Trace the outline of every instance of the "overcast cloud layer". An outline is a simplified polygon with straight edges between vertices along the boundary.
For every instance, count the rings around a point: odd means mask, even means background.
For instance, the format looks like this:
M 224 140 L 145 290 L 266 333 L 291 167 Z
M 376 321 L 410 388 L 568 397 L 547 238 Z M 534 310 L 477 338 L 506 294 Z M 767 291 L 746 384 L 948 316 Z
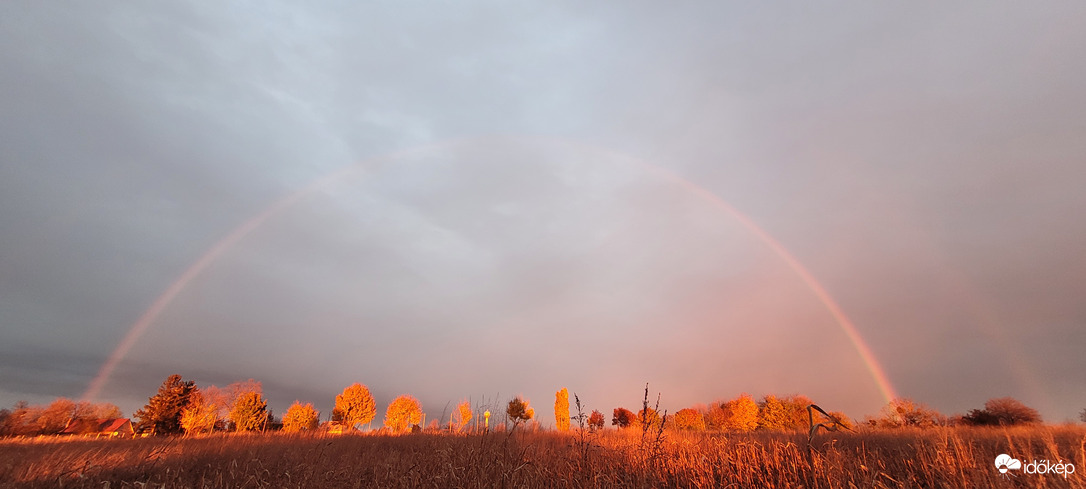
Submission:
M 354 381 L 368 384 L 383 404 L 399 393 L 413 393 L 433 416 L 457 398 L 502 399 L 521 392 L 548 414 L 553 392 L 565 386 L 596 410 L 635 406 L 647 381 L 671 410 L 740 394 L 799 393 L 856 417 L 875 413 L 883 403 L 872 377 L 825 306 L 786 263 L 722 206 L 691 189 L 697 184 L 748 216 L 806 266 L 852 319 L 900 393 L 950 414 L 981 406 L 990 397 L 1015 396 L 1059 422 L 1086 407 L 1081 374 L 1086 368 L 1086 159 L 1086 7 L 1079 3 L 851 4 L 578 5 L 553 3 L 282 4 L 2 2 L 0 14 L 0 405 L 80 395 L 111 351 L 145 309 L 216 242 L 275 202 L 342 168 L 358 168 L 267 219 L 186 286 L 122 362 L 99 398 L 134 411 L 171 372 L 218 386 L 251 377 L 262 381 L 276 413 L 298 398 L 328 413 L 335 394 Z

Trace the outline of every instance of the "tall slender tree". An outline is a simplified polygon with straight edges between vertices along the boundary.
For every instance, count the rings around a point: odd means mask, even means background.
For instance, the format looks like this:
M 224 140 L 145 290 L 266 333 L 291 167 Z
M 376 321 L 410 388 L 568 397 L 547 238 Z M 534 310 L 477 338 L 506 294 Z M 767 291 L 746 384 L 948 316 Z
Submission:
M 558 431 L 564 432 L 569 430 L 570 428 L 569 397 L 567 388 L 563 388 L 556 392 L 555 411 L 556 427 Z

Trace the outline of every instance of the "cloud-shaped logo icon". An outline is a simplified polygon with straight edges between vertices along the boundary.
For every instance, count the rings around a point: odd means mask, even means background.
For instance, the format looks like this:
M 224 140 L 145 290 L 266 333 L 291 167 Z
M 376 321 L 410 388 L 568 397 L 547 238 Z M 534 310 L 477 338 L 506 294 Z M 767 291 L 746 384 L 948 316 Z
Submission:
M 1001 474 L 1006 474 L 1010 470 L 1020 470 L 1022 466 L 1021 461 L 1013 458 L 1007 454 L 1000 454 L 995 459 L 995 465 Z

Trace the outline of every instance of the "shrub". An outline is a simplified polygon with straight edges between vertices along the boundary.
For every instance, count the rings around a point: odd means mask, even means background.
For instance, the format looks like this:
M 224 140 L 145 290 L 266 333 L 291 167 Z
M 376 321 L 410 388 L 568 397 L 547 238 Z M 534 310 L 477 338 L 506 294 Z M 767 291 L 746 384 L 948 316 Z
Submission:
M 518 396 L 508 402 L 506 413 L 508 417 L 514 424 L 514 429 L 520 422 L 531 420 L 534 416 L 534 410 L 529 405 L 528 401 Z

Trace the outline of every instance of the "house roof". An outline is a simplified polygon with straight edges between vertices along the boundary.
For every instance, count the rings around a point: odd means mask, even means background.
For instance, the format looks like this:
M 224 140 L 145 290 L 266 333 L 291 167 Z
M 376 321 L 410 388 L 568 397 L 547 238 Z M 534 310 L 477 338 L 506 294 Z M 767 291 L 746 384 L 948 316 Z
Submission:
M 123 428 L 125 424 L 130 423 L 130 420 L 126 418 L 118 418 L 114 419 L 98 420 L 99 424 L 98 432 L 114 432 Z
M 124 430 L 126 423 L 131 430 L 129 418 L 115 418 L 113 419 L 99 419 L 95 420 L 79 419 L 72 419 L 61 433 L 62 434 L 102 433 L 113 433 L 119 431 Z

